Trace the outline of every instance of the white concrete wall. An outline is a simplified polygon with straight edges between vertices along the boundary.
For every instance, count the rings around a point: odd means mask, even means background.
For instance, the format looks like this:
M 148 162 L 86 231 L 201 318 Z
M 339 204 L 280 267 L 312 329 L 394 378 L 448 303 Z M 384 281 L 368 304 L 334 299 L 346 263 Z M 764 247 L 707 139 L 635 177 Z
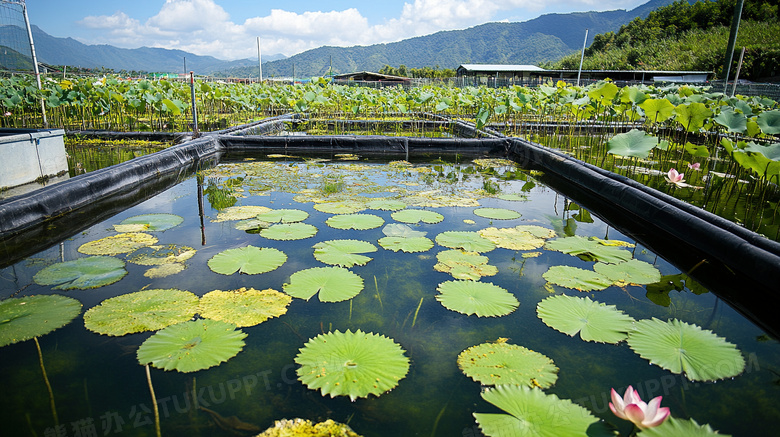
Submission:
M 2 129 L 0 133 L 0 188 L 10 188 L 33 182 L 42 177 L 51 177 L 68 170 L 67 157 L 63 138 L 65 130 L 59 129 L 35 130 L 31 129 Z

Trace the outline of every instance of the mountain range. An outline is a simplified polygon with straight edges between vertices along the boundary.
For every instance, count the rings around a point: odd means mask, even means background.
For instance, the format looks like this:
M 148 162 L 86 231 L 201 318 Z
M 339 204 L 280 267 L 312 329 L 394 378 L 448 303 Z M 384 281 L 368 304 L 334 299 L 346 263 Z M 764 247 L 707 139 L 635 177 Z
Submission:
M 523 22 L 493 22 L 462 30 L 444 31 L 391 43 L 348 47 L 326 46 L 309 50 L 287 58 L 282 55 L 263 56 L 263 77 L 304 77 L 327 75 L 331 69 L 334 74 L 362 71 L 377 71 L 386 65 L 394 66 L 405 65 L 409 68 L 435 67 L 456 69 L 460 64 L 535 64 L 554 61 L 581 49 L 586 30 L 588 30 L 588 45 L 596 34 L 615 31 L 637 17 L 644 18 L 653 10 L 669 4 L 675 0 L 652 0 L 630 11 L 622 10 L 557 14 L 548 14 Z M 258 76 L 257 59 L 227 61 L 208 56 L 201 56 L 179 50 L 146 47 L 127 49 L 106 45 L 86 45 L 72 38 L 53 37 L 35 25 L 31 26 L 38 59 L 41 63 L 87 68 L 109 68 L 115 70 L 177 73 L 193 70 L 196 74 L 241 77 Z M 20 28 L 11 26 L 0 27 L 0 42 L 19 37 Z

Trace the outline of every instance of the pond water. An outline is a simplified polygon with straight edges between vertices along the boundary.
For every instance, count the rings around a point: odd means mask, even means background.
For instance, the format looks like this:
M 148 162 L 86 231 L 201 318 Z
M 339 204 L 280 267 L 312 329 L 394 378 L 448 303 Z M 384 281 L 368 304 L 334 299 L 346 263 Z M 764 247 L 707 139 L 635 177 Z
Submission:
M 331 303 L 293 298 L 286 314 L 240 330 L 247 334 L 242 352 L 220 365 L 191 373 L 150 369 L 164 436 L 225 436 L 251 430 L 247 423 L 263 430 L 281 418 L 331 419 L 347 424 L 363 436 L 481 436 L 472 413 L 501 413 L 479 396 L 483 387 L 460 371 L 456 358 L 464 349 L 480 344 L 505 340 L 548 356 L 559 369 L 557 381 L 544 392 L 576 402 L 628 435 L 631 423 L 615 418 L 608 406 L 610 390 L 634 386 L 645 400 L 660 395 L 674 418 L 691 418 L 729 435 L 776 436 L 776 419 L 780 414 L 780 350 L 777 342 L 690 278 L 682 282 L 678 269 L 618 231 L 537 180 L 535 175 L 502 162 L 434 162 L 399 165 L 346 156 L 330 161 L 242 156 L 225 160 L 145 201 L 0 271 L 0 299 L 58 293 L 81 301 L 82 314 L 67 325 L 38 339 L 61 425 L 56 428 L 34 341 L 25 341 L 0 348 L 0 383 L 3 387 L 0 412 L 4 436 L 154 436 L 149 388 L 135 352 L 152 332 L 111 337 L 85 329 L 83 312 L 109 298 L 146 289 L 180 289 L 202 296 L 213 290 L 234 290 L 242 287 L 282 291 L 294 273 L 313 267 L 328 267 L 314 257 L 313 244 L 333 240 L 363 240 L 377 247 L 366 264 L 348 268 L 363 280 L 363 289 L 352 299 Z M 500 317 L 479 317 L 447 309 L 436 299 L 438 285 L 455 279 L 451 273 L 436 270 L 437 255 L 450 249 L 434 241 L 443 232 L 515 227 L 521 225 L 539 226 L 555 232 L 554 240 L 577 235 L 624 242 L 628 257 L 654 266 L 664 278 L 656 285 L 611 285 L 599 291 L 584 292 L 549 283 L 541 276 L 552 266 L 566 265 L 592 271 L 596 263 L 544 247 L 527 250 L 494 249 L 482 253 L 498 271 L 477 280 L 502 287 L 519 301 L 517 309 Z M 583 341 L 547 326 L 537 315 L 537 305 L 547 297 L 566 294 L 612 305 L 635 319 L 678 319 L 710 331 L 736 345 L 747 363 L 741 375 L 713 382 L 695 382 L 648 362 L 626 345 Z M 83 244 L 118 234 L 114 226 L 133 216 L 162 213 L 183 217 L 182 224 L 154 234 L 162 245 L 186 246 L 197 250 L 181 272 L 163 277 L 144 276 L 151 267 L 127 262 L 128 274 L 119 281 L 94 289 L 55 290 L 52 285 L 38 285 L 32 277 L 48 266 L 85 257 L 78 250 Z M 399 344 L 410 361 L 409 371 L 391 392 L 355 399 L 325 396 L 298 381 L 295 357 L 309 340 L 327 332 L 357 330 L 384 335 Z M 407 208 L 434 211 L 444 216 L 441 222 L 410 224 L 411 230 L 425 232 L 434 247 L 418 252 L 391 251 L 380 246 L 386 225 L 396 223 L 392 210 L 366 208 L 358 213 L 379 216 L 383 224 L 367 230 L 333 228 L 328 220 L 337 214 L 320 210 L 338 201 L 365 203 L 379 199 L 401 199 Z M 296 240 L 278 240 L 235 228 L 239 221 L 218 216 L 236 205 L 303 210 L 309 215 L 302 221 L 317 228 L 315 236 Z M 288 257 L 280 267 L 262 274 L 220 274 L 211 270 L 207 261 L 224 250 L 249 246 L 278 249 Z M 520 218 L 493 219 L 475 214 L 480 207 L 520 212 Z M 226 419 L 220 422 L 205 411 L 195 409 L 188 395 L 195 388 L 199 404 Z M 682 286 L 663 288 L 672 281 Z M 133 255 L 114 255 L 126 261 Z

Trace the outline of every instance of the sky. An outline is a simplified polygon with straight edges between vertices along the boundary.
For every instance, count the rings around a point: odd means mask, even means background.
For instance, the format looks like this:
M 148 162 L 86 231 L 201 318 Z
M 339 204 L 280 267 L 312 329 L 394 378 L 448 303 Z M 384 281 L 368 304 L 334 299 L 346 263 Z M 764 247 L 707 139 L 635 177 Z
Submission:
M 521 22 L 549 13 L 560 13 L 633 9 L 649 0 L 373 0 L 288 1 L 242 0 L 135 0 L 124 1 L 102 0 L 26 0 L 29 21 L 54 37 L 70 37 L 86 44 L 106 44 L 124 48 L 153 47 L 183 50 L 194 54 L 211 56 L 224 60 L 257 58 L 259 37 L 261 51 L 264 55 L 279 54 L 289 56 L 322 46 L 344 47 L 394 42 L 439 31 L 464 29 L 489 22 Z

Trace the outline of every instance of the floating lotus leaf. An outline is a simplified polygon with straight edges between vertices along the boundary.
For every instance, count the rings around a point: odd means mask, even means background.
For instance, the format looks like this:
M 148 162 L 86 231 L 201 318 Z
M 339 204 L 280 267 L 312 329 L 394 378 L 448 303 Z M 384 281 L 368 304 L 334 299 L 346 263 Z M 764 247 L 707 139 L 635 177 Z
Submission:
M 602 245 L 607 246 L 623 247 L 630 248 L 634 248 L 635 244 L 628 242 L 620 240 L 615 240 L 609 239 L 607 240 L 596 237 L 590 237 L 589 240 L 595 241 Z
M 546 249 L 558 251 L 579 257 L 587 261 L 601 261 L 607 263 L 617 263 L 632 259 L 632 254 L 628 251 L 615 246 L 602 244 L 599 240 L 593 240 L 578 236 L 571 236 L 548 241 L 545 245 Z
M 684 420 L 675 418 L 670 416 L 659 426 L 642 430 L 636 435 L 640 437 L 730 437 L 732 436 L 725 434 L 721 434 L 711 428 L 709 424 L 704 425 L 700 425 L 693 419 Z
M 309 214 L 305 211 L 297 209 L 279 209 L 277 210 L 273 210 L 260 214 L 258 214 L 256 218 L 261 221 L 272 223 L 291 223 L 300 222 L 308 218 Z
M 97 288 L 117 282 L 126 275 L 125 262 L 115 257 L 103 256 L 93 256 L 51 265 L 38 272 L 33 278 L 34 282 L 40 285 L 57 285 L 54 289 L 68 290 L 73 289 L 86 289 Z
M 359 294 L 363 287 L 363 278 L 344 268 L 338 267 L 326 267 L 322 268 L 310 268 L 291 274 L 290 283 L 283 284 L 283 291 L 292 296 L 307 300 L 319 292 L 319 301 L 324 302 L 337 302 L 347 300 Z
M 426 237 L 391 237 L 384 237 L 378 240 L 378 244 L 385 249 L 395 251 L 393 252 L 401 251 L 409 253 L 420 252 L 424 252 L 430 249 L 434 246 L 434 242 Z
M 164 246 L 146 246 L 135 251 L 128 256 L 127 261 L 134 264 L 148 266 L 161 265 L 175 263 L 182 263 L 194 256 L 197 251 L 191 247 L 174 245 L 168 245 Z
M 423 237 L 427 234 L 427 232 L 421 231 L 417 231 L 413 230 L 410 226 L 404 224 L 396 223 L 390 223 L 384 227 L 382 231 L 386 236 L 391 237 L 402 237 L 406 238 Z
M 131 217 L 122 221 L 119 225 L 115 225 L 114 228 L 117 232 L 131 232 L 154 231 L 163 231 L 177 226 L 183 222 L 183 217 L 172 214 L 161 213 L 159 214 L 146 214 Z
M 539 238 L 545 239 L 549 239 L 555 237 L 556 235 L 555 231 L 541 226 L 533 225 L 520 225 L 514 228 L 520 231 L 527 232 Z
M 239 327 L 247 327 L 257 325 L 271 318 L 280 316 L 286 313 L 292 298 L 288 295 L 272 289 L 258 290 L 251 288 L 242 288 L 229 291 L 215 290 L 207 293 L 201 297 L 198 313 L 204 318 L 222 321 L 233 324 Z
M 484 385 L 523 385 L 545 389 L 553 385 L 557 379 L 558 369 L 550 358 L 521 346 L 500 342 L 486 343 L 470 347 L 459 354 L 457 361 L 459 367 L 465 375 Z
M 524 195 L 514 194 L 501 194 L 496 197 L 499 199 L 510 201 L 527 201 L 528 197 Z
M 444 216 L 443 215 L 433 211 L 418 209 L 406 209 L 398 211 L 391 214 L 391 217 L 396 221 L 405 223 L 416 224 L 421 222 L 429 224 L 433 224 L 438 223 L 444 220 Z
M 336 422 L 330 419 L 314 424 L 310 420 L 306 419 L 295 418 L 290 420 L 286 419 L 275 421 L 274 425 L 255 437 L 288 437 L 292 436 L 311 437 L 330 437 L 334 436 L 343 437 L 362 437 L 353 431 L 348 425 Z
M 252 219 L 261 214 L 271 211 L 271 208 L 260 206 L 253 206 L 232 206 L 225 209 L 218 213 L 217 218 L 211 222 L 221 222 L 239 220 Z
M 489 260 L 487 256 L 481 255 L 476 252 L 464 252 L 460 250 L 448 250 L 437 253 L 438 264 L 434 265 L 434 270 L 442 272 L 449 273 L 456 279 L 478 280 L 484 276 L 493 276 L 498 273 L 498 269 L 494 266 L 487 264 Z
M 295 363 L 302 365 L 297 371 L 299 378 L 308 388 L 321 391 L 322 395 L 339 396 L 349 396 L 352 401 L 360 397 L 366 397 L 370 394 L 378 396 L 394 388 L 409 370 L 409 360 L 404 354 L 404 350 L 390 338 L 372 333 L 365 333 L 358 329 L 355 333 L 348 330 L 344 333 L 338 331 L 322 334 L 308 341 L 295 358 Z
M 486 167 L 494 168 L 511 167 L 513 168 L 517 166 L 516 162 L 507 159 L 495 158 L 481 158 L 477 159 L 473 159 L 473 163 L 479 166 Z
M 496 247 L 494 243 L 487 239 L 480 236 L 477 232 L 465 231 L 446 231 L 436 235 L 435 240 L 438 244 L 451 249 L 460 249 L 471 252 L 487 252 L 492 251 Z
M 243 220 L 238 221 L 234 226 L 237 230 L 241 230 L 246 231 L 250 233 L 258 233 L 262 229 L 270 227 L 271 223 L 254 218 Z
M 349 268 L 357 265 L 362 266 L 373 258 L 359 254 L 375 252 L 378 248 L 369 242 L 357 240 L 331 240 L 318 243 L 314 245 L 314 257 L 321 262 L 332 265 L 336 265 Z
M 641 285 L 649 284 L 659 282 L 661 278 L 661 272 L 651 264 L 635 259 L 615 264 L 595 263 L 594 270 L 598 273 L 608 278 L 618 285 L 636 284 Z
M 315 226 L 305 223 L 286 223 L 282 224 L 276 224 L 260 231 L 260 235 L 271 240 L 280 240 L 284 241 L 305 239 L 315 236 L 318 230 Z
M 78 248 L 78 252 L 89 255 L 113 255 L 132 252 L 140 248 L 153 245 L 157 243 L 158 239 L 151 235 L 143 233 L 122 233 L 83 244 Z
M 141 365 L 150 364 L 154 367 L 166 370 L 175 370 L 186 373 L 200 370 L 215 366 L 230 359 L 239 353 L 245 344 L 243 340 L 247 334 L 237 329 L 235 325 L 215 320 L 201 319 L 176 324 L 165 328 L 148 338 L 137 350 L 137 358 Z
M 18 298 L 10 298 L 0 301 L 0 347 L 42 336 L 71 322 L 81 311 L 82 305 L 78 300 L 68 297 L 57 295 L 35 295 Z
M 97 333 L 112 336 L 120 336 L 128 334 L 149 331 L 155 331 L 177 323 L 188 321 L 197 313 L 199 298 L 191 292 L 175 289 L 148 289 L 107 299 L 86 311 L 84 315 L 84 323 L 86 328 Z
M 606 277 L 593 271 L 570 266 L 552 266 L 541 276 L 546 280 L 551 283 L 556 285 L 581 291 L 595 291 L 602 290 L 612 285 L 613 281 Z
M 182 263 L 171 263 L 167 264 L 164 264 L 157 267 L 151 268 L 144 272 L 144 276 L 150 278 L 161 278 L 177 274 L 186 269 L 186 266 Z
M 437 194 L 438 190 L 433 191 L 435 192 L 420 193 L 410 196 L 404 197 L 404 202 L 411 206 L 422 207 L 429 207 L 433 208 L 440 207 L 476 207 L 481 206 L 476 198 L 467 197 L 454 195 L 450 193 L 446 194 Z
M 512 250 L 530 250 L 539 248 L 543 246 L 545 242 L 545 238 L 539 236 L 528 230 L 528 228 L 536 228 L 543 229 L 550 232 L 554 237 L 554 231 L 539 227 L 527 226 L 519 226 L 512 228 L 498 228 L 492 227 L 480 230 L 478 234 L 494 243 L 497 247 Z
M 447 281 L 438 285 L 437 289 L 441 294 L 436 295 L 436 299 L 446 308 L 467 315 L 475 314 L 479 317 L 495 317 L 507 315 L 514 311 L 519 305 L 517 299 L 506 290 L 491 283 L 457 280 L 459 281 Z
M 401 210 L 407 207 L 405 203 L 399 200 L 385 199 L 376 200 L 370 201 L 365 204 L 366 208 L 375 210 L 396 211 Z
M 489 219 L 506 220 L 516 219 L 522 216 L 520 213 L 509 209 L 497 208 L 490 208 L 485 207 L 481 208 L 478 208 L 473 211 L 475 215 Z
M 214 272 L 226 275 L 230 275 L 236 272 L 248 274 L 257 274 L 269 272 L 279 267 L 285 263 L 287 259 L 286 254 L 274 248 L 259 248 L 251 245 L 245 247 L 228 249 L 213 256 L 208 262 L 209 268 Z
M 546 394 L 541 390 L 515 385 L 505 385 L 486 389 L 481 395 L 483 399 L 509 414 L 483 413 L 472 413 L 484 434 L 489 437 L 580 437 L 586 435 L 590 437 L 616 435 L 610 432 L 586 409 L 566 399 L 560 399 L 554 394 Z
M 704 330 L 700 327 L 674 319 L 667 322 L 655 318 L 648 320 L 637 321 L 633 331 L 629 332 L 628 345 L 640 356 L 665 369 L 677 374 L 684 373 L 691 381 L 713 381 L 736 376 L 744 370 L 745 364 L 744 358 L 734 345 L 710 331 Z
M 314 209 L 324 213 L 335 214 L 353 214 L 362 211 L 366 209 L 366 205 L 362 202 L 346 201 L 341 202 L 332 202 L 318 203 L 314 205 Z
M 341 229 L 346 229 L 365 230 L 377 228 L 383 225 L 385 220 L 378 216 L 371 214 L 342 214 L 333 216 L 326 220 L 326 224 L 334 228 Z
M 573 337 L 579 332 L 582 339 L 588 341 L 610 343 L 614 344 L 626 339 L 629 331 L 633 328 L 634 319 L 616 308 L 615 306 L 593 301 L 587 297 L 581 298 L 564 295 L 559 295 L 546 298 L 537 305 L 537 313 L 539 318 L 548 326 Z

